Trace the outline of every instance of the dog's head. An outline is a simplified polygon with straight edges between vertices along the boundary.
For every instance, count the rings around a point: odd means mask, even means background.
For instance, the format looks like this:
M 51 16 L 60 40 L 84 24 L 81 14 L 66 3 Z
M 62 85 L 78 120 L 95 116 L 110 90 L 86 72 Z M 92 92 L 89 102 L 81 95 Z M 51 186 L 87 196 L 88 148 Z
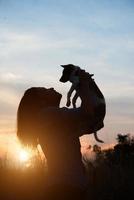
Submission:
M 62 65 L 60 66 L 64 68 L 62 74 L 61 79 L 60 77 L 60 82 L 66 83 L 65 82 L 69 81 L 70 77 L 72 73 L 76 68 L 76 66 L 72 64 L 68 64 L 66 65 Z

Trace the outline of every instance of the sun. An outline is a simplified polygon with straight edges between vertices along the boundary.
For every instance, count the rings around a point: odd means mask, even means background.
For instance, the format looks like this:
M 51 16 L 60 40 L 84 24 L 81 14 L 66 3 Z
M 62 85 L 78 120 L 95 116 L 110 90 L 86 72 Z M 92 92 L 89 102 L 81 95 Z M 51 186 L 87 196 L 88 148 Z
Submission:
M 43 151 L 42 150 L 41 146 L 38 144 L 36 148 L 32 146 L 24 145 L 19 141 L 18 137 L 15 134 L 11 137 L 8 136 L 8 137 L 4 135 L 2 139 L 4 138 L 6 144 L 2 159 L 4 158 L 4 155 L 6 155 L 6 162 L 10 165 L 8 166 L 19 168 L 25 169 L 28 168 L 32 168 L 39 164 L 45 163 L 46 166 L 46 162 L 47 164 L 46 158 Z M 0 145 L 0 149 L 1 151 L 1 147 Z M 0 138 L 1 140 L 1 135 Z M 1 154 L 0 157 L 1 159 Z
M 19 160 L 22 162 L 26 162 L 30 159 L 30 155 L 29 152 L 23 149 L 22 149 L 19 154 Z

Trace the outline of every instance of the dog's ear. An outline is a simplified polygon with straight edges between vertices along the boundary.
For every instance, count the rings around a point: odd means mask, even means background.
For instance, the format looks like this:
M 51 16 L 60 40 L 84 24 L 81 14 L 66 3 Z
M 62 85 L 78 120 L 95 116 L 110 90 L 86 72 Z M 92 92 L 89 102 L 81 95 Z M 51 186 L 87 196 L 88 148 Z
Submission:
M 94 75 L 95 74 L 90 74 L 90 77 L 93 77 Z
M 64 68 L 67 66 L 65 65 L 59 65 Z
M 74 69 L 74 67 L 77 67 L 75 65 L 71 64 L 68 64 L 64 65 L 60 65 L 61 67 L 66 68 L 70 68 Z

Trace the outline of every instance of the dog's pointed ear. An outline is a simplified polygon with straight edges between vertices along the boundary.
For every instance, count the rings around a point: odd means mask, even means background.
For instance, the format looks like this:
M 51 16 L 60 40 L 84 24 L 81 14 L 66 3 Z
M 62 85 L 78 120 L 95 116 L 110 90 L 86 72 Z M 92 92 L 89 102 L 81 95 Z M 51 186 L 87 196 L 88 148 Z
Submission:
M 59 65 L 64 68 L 67 66 L 65 65 Z
M 93 77 L 94 75 L 95 74 L 90 74 L 90 77 Z

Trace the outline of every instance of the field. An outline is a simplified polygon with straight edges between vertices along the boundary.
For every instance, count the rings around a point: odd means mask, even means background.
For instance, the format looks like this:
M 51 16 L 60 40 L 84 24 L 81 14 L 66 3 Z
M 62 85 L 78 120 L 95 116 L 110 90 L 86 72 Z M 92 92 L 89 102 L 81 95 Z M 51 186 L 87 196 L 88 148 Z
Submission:
M 93 149 L 96 155 L 96 159 L 92 162 L 87 158 L 86 154 L 82 157 L 85 164 L 87 170 L 87 174 L 89 178 L 88 188 L 87 193 L 87 199 L 98 200 L 114 200 L 127 199 L 129 200 L 134 199 L 134 192 L 133 188 L 134 184 L 134 140 L 129 135 L 123 139 L 119 138 L 118 143 L 113 149 L 102 150 L 96 145 Z M 46 199 L 45 192 L 46 179 L 47 169 L 44 162 L 36 158 L 35 164 L 29 167 L 11 167 L 6 160 L 0 160 L 0 199 L 3 200 L 39 200 Z

